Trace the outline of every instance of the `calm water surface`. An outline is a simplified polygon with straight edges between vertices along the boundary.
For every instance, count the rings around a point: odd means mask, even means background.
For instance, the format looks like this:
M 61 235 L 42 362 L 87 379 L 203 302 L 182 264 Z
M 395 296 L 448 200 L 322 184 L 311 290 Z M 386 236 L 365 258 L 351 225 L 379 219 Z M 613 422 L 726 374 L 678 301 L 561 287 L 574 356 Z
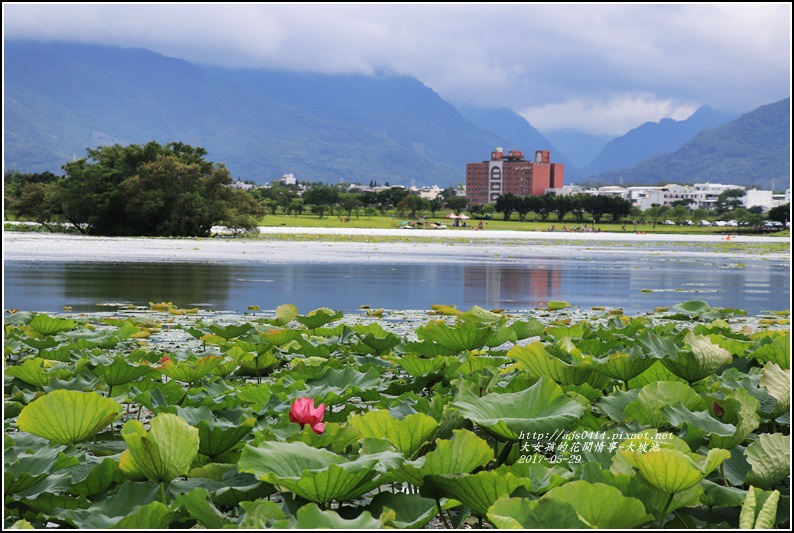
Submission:
M 629 315 L 689 300 L 704 300 L 713 306 L 746 309 L 751 315 L 773 310 L 790 309 L 790 266 L 780 261 L 743 260 L 744 267 L 731 258 L 672 259 L 630 254 L 587 259 L 537 258 L 510 264 L 361 264 L 157 263 L 6 261 L 4 269 L 4 307 L 47 312 L 62 311 L 65 305 L 82 312 L 102 310 L 97 304 L 122 303 L 146 305 L 150 302 L 170 301 L 179 306 L 243 312 L 251 304 L 267 311 L 287 302 L 297 305 L 302 314 L 321 306 L 353 312 L 363 305 L 396 309 L 429 309 L 432 304 L 453 304 L 465 309 L 477 305 L 488 308 L 531 309 L 551 300 L 565 300 L 583 308 L 598 305 L 622 307 Z

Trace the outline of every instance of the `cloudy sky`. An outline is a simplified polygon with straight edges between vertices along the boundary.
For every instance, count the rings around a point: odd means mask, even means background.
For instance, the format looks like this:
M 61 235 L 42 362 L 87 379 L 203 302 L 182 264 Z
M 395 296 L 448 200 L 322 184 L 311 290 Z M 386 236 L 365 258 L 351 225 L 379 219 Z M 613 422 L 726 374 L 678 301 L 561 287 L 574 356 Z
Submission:
M 593 134 L 620 135 L 646 121 L 670 117 L 683 120 L 702 104 L 737 115 L 790 96 L 791 71 L 791 3 L 612 5 L 580 4 L 156 4 L 56 5 L 3 3 L 4 39 L 58 40 L 145 48 L 196 63 L 246 68 L 273 68 L 330 73 L 399 74 L 415 76 L 450 102 L 489 107 L 507 107 L 520 113 L 543 132 L 575 128 Z

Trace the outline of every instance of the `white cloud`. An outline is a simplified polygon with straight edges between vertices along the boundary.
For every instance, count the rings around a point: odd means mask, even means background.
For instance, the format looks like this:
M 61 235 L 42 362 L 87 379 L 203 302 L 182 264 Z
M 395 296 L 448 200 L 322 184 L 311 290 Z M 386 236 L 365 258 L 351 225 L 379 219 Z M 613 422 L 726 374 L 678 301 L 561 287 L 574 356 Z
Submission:
M 577 130 L 595 135 L 620 135 L 646 122 L 657 122 L 664 118 L 672 118 L 676 120 L 683 120 L 691 116 L 697 108 L 695 104 L 675 102 L 671 100 L 659 100 L 652 94 L 621 94 L 602 100 L 578 98 L 572 100 L 535 107 L 525 108 L 518 112 L 540 131 Z
M 415 76 L 449 101 L 533 111 L 536 126 L 566 122 L 601 131 L 622 132 L 643 122 L 704 104 L 729 112 L 745 112 L 789 95 L 791 72 L 791 3 L 731 4 L 179 4 L 4 4 L 4 37 L 74 41 L 145 48 L 193 62 L 234 67 L 271 68 L 329 73 L 394 73 Z

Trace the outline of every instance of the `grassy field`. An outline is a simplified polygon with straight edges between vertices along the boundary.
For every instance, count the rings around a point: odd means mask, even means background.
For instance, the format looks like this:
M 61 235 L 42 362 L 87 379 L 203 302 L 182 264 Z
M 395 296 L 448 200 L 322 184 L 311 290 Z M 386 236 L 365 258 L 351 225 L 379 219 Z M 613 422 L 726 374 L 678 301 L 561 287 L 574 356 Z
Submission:
M 269 215 L 260 219 L 260 225 L 268 227 L 281 226 L 298 227 L 347 228 L 383 229 L 395 229 L 410 219 L 395 216 L 371 216 L 351 217 L 349 223 L 337 216 L 325 216 L 321 219 L 316 215 L 287 216 L 283 215 Z M 572 220 L 539 222 L 520 222 L 516 220 L 505 221 L 500 218 L 482 222 L 485 230 L 548 231 L 553 227 L 558 231 L 585 226 Z M 720 235 L 735 232 L 741 228 L 657 225 L 654 229 L 653 224 L 638 224 L 635 229 L 640 232 L 660 234 L 711 234 Z M 603 232 L 635 232 L 634 224 L 623 224 L 602 223 L 595 227 Z M 440 217 L 432 218 L 428 217 L 424 221 L 444 224 L 450 229 L 457 229 L 468 232 L 472 226 L 477 227 L 479 220 L 466 220 L 467 227 L 452 228 L 453 220 Z M 791 236 L 787 230 L 773 235 L 784 237 Z M 592 222 L 587 226 L 592 228 Z

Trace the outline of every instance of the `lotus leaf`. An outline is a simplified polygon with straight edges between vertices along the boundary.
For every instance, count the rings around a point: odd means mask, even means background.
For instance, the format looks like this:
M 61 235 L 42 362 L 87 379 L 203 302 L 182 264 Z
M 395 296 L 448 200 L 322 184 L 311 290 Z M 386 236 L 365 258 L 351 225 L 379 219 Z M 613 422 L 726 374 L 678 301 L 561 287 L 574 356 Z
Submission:
M 520 366 L 536 376 L 547 376 L 562 385 L 580 385 L 588 380 L 593 371 L 592 357 L 581 357 L 568 354 L 570 361 L 564 361 L 550 353 L 542 342 L 536 342 L 524 347 L 520 346 L 515 346 L 508 351 L 507 355 L 517 360 Z M 556 354 L 562 350 L 554 350 Z
M 733 358 L 729 352 L 713 343 L 706 337 L 689 332 L 685 339 L 685 349 L 679 350 L 675 356 L 662 359 L 663 364 L 676 375 L 685 379 L 690 382 L 696 382 L 712 374 L 721 367 L 731 363 Z
M 492 327 L 469 321 L 462 321 L 454 326 L 450 326 L 443 321 L 439 320 L 430 322 L 422 327 L 417 328 L 416 333 L 420 340 L 431 341 L 456 352 L 475 350 L 482 348 L 494 333 Z
M 438 356 L 449 356 L 456 355 L 458 351 L 454 349 L 448 348 L 438 343 L 428 340 L 424 341 L 404 343 L 405 351 L 415 354 L 421 357 L 430 358 L 434 358 Z
M 177 408 L 177 414 L 199 430 L 199 452 L 213 459 L 230 450 L 248 434 L 254 427 L 256 420 L 251 414 L 250 410 L 238 409 L 220 411 L 217 418 L 208 407 L 186 409 Z
M 56 390 L 48 393 L 26 406 L 18 416 L 17 423 L 20 430 L 38 435 L 58 444 L 75 444 L 89 438 L 121 416 L 123 409 L 121 405 L 109 398 L 105 398 L 94 392 L 83 392 L 63 390 Z
M 295 397 L 304 396 L 323 399 L 327 406 L 338 404 L 353 396 L 357 396 L 363 391 L 377 389 L 381 382 L 379 373 L 371 368 L 365 373 L 358 372 L 350 366 L 346 366 L 343 370 L 329 370 L 322 377 L 305 382 L 309 389 L 294 395 Z
M 561 340 L 565 338 L 580 339 L 589 331 L 589 324 L 585 322 L 580 322 L 572 325 L 551 325 L 543 329 L 543 334 L 557 340 Z
M 59 517 L 75 527 L 83 529 L 91 529 L 104 530 L 117 528 L 122 529 L 166 529 L 175 518 L 175 513 L 160 502 L 154 501 L 159 489 L 157 485 L 149 483 L 123 483 L 117 493 L 86 509 L 63 511 Z
M 275 312 L 276 316 L 274 321 L 274 325 L 281 326 L 285 326 L 299 315 L 298 309 L 295 305 L 289 304 L 284 304 L 277 307 Z
M 283 346 L 291 342 L 302 338 L 302 333 L 298 330 L 278 328 L 274 328 L 264 332 L 260 331 L 254 334 L 246 336 L 244 340 L 253 344 L 261 344 L 266 343 L 277 346 Z M 256 350 L 247 350 L 251 352 Z
M 635 420 L 642 424 L 658 428 L 668 424 L 668 419 L 662 411 L 663 407 L 679 402 L 691 410 L 701 411 L 707 408 L 705 400 L 687 384 L 675 382 L 660 381 L 643 387 L 636 400 L 626 405 L 623 415 L 626 421 L 630 422 Z
M 9 367 L 4 370 L 4 374 L 19 379 L 24 382 L 39 388 L 49 383 L 51 377 L 45 368 L 45 360 L 37 357 L 33 359 L 29 359 L 16 366 Z
M 396 450 L 401 453 L 407 458 L 411 458 L 414 454 L 427 440 L 434 432 L 438 424 L 433 418 L 421 413 L 409 415 L 401 420 L 395 419 L 387 410 L 374 410 L 362 415 L 352 417 L 349 421 L 350 425 L 359 431 L 362 437 L 380 438 L 393 444 Z
M 720 449 L 711 449 L 705 457 L 664 446 L 657 450 L 650 450 L 645 452 L 630 451 L 623 445 L 619 452 L 631 465 L 638 469 L 645 480 L 651 485 L 668 494 L 673 494 L 695 486 L 731 455 L 728 450 Z M 625 445 L 633 441 L 625 441 Z
M 700 315 L 713 310 L 707 302 L 698 300 L 689 301 L 680 303 L 673 305 L 673 309 L 679 312 L 694 316 Z
M 713 448 L 720 448 L 729 449 L 741 443 L 748 435 L 759 427 L 759 417 L 757 413 L 761 403 L 744 389 L 738 389 L 717 403 L 723 411 L 722 420 L 736 426 L 734 434 L 725 436 L 718 434 L 712 435 L 709 446 Z M 712 402 L 713 407 L 717 402 Z
M 175 361 L 170 358 L 164 361 L 158 369 L 161 373 L 175 380 L 186 383 L 192 383 L 212 373 L 215 368 L 223 361 L 223 357 L 211 354 L 194 360 L 184 361 Z
M 250 445 L 245 446 L 238 464 L 238 471 L 254 474 L 258 479 L 286 489 L 308 500 L 324 504 L 332 500 L 344 501 L 358 497 L 378 485 L 379 477 L 386 472 L 398 468 L 402 461 L 402 455 L 387 451 L 376 454 L 362 456 L 350 462 L 344 457 L 326 450 L 312 448 L 301 442 L 284 443 L 280 442 L 263 442 L 255 447 Z
M 413 354 L 407 354 L 396 360 L 396 363 L 412 376 L 417 377 L 424 376 L 435 372 L 441 369 L 446 365 L 448 358 L 440 356 L 430 359 L 419 357 Z
M 126 422 L 122 429 L 122 436 L 129 449 L 130 462 L 121 462 L 120 466 L 125 475 L 129 472 L 134 476 L 142 472 L 150 481 L 161 482 L 169 482 L 179 476 L 187 474 L 193 461 L 197 456 L 199 448 L 199 430 L 191 426 L 182 418 L 176 415 L 166 413 L 159 414 L 151 421 L 149 433 L 139 421 L 133 420 Z
M 520 478 L 526 478 L 530 483 L 527 490 L 533 494 L 542 494 L 556 487 L 564 484 L 573 476 L 573 472 L 562 467 L 550 464 L 544 456 L 541 461 L 535 462 L 517 462 L 511 465 L 502 465 L 494 471 L 508 473 Z M 538 457 L 533 457 L 534 461 Z
M 536 336 L 540 336 L 543 330 L 543 325 L 537 318 L 530 318 L 529 320 L 525 321 L 516 320 L 508 326 L 511 329 L 516 333 L 517 340 L 522 340 Z
M 673 381 L 688 384 L 688 381 L 674 374 L 658 359 L 646 370 L 636 377 L 629 380 L 628 385 L 628 389 L 640 389 L 645 386 L 660 381 Z
M 461 415 L 505 439 L 512 440 L 519 439 L 521 434 L 536 433 L 554 433 L 568 428 L 585 413 L 585 407 L 578 402 L 565 396 L 561 388 L 551 380 L 544 377 L 523 392 L 501 394 L 491 393 L 480 398 L 470 391 L 461 391 L 460 395 L 453 403 L 459 410 Z
M 75 325 L 74 321 L 70 319 L 53 318 L 43 313 L 35 316 L 28 325 L 35 332 L 42 336 L 48 336 L 74 329 Z
M 771 362 L 776 364 L 785 370 L 789 370 L 791 354 L 790 347 L 790 332 L 787 331 L 784 335 L 777 335 L 768 339 L 765 343 L 760 345 L 756 350 L 751 353 L 752 356 L 763 363 Z
M 325 424 L 324 431 L 320 434 L 313 431 L 310 426 L 306 425 L 300 432 L 296 433 L 287 439 L 288 443 L 297 441 L 302 442 L 314 448 L 325 448 L 337 453 L 341 453 L 347 448 L 360 441 L 361 435 L 355 428 L 347 425 L 342 425 L 333 422 Z
M 40 483 L 53 473 L 54 465 L 63 448 L 53 448 L 43 447 L 32 453 L 28 453 L 24 450 L 6 447 L 4 451 L 4 494 L 8 495 L 20 493 Z
M 443 495 L 456 499 L 468 506 L 480 516 L 486 517 L 490 507 L 498 500 L 509 496 L 519 487 L 529 488 L 529 480 L 519 478 L 511 474 L 493 471 L 482 471 L 475 474 L 461 474 L 429 475 L 425 476 L 423 485 L 420 490 L 421 496 L 436 498 Z
M 467 376 L 481 371 L 487 369 L 493 369 L 509 362 L 509 359 L 501 357 L 494 357 L 467 355 L 460 360 L 451 359 L 448 363 L 443 373 L 444 377 L 448 379 L 453 379 L 460 376 Z
M 348 519 L 341 517 L 338 513 L 328 510 L 323 511 L 315 504 L 307 504 L 298 509 L 296 516 L 297 520 L 295 526 L 296 528 L 304 530 L 311 529 L 338 529 L 343 530 L 366 529 L 382 529 L 385 522 L 392 521 L 395 517 L 395 513 L 387 509 L 382 512 L 378 519 L 373 518 L 369 512 L 365 511 L 355 519 Z
M 639 353 L 635 350 L 631 350 L 627 352 L 616 351 L 609 354 L 604 358 L 597 358 L 596 363 L 595 370 L 611 378 L 626 382 L 639 375 L 650 367 L 655 361 L 654 359 L 645 357 L 643 353 Z
M 592 483 L 582 480 L 577 480 L 553 489 L 543 496 L 541 500 L 548 499 L 564 502 L 570 504 L 581 518 L 589 524 L 601 529 L 625 529 L 634 528 L 651 521 L 653 517 L 647 513 L 642 502 L 638 499 L 624 496 L 617 488 L 601 483 Z
M 102 356 L 93 359 L 92 363 L 96 365 L 93 370 L 95 374 L 104 380 L 106 384 L 112 388 L 117 385 L 122 385 L 133 381 L 148 374 L 153 373 L 153 369 L 146 364 L 141 364 L 129 363 L 121 358 L 112 358 Z
M 234 324 L 222 326 L 215 324 L 209 324 L 208 329 L 211 334 L 219 336 L 227 340 L 240 337 L 245 335 L 253 330 L 253 325 L 246 323 L 241 324 Z
M 43 338 L 34 337 L 23 339 L 22 342 L 26 345 L 40 351 L 40 352 L 48 348 L 53 348 L 60 345 L 60 341 L 59 341 L 52 337 L 48 336 Z M 32 334 L 37 335 L 35 332 L 31 331 Z
M 207 529 L 221 529 L 225 526 L 233 523 L 218 510 L 209 498 L 209 490 L 199 487 L 185 494 L 178 496 L 174 502 L 174 506 L 181 507 L 185 509 L 190 516 Z
M 326 308 L 320 308 L 310 312 L 305 316 L 298 316 L 293 318 L 304 325 L 307 329 L 314 330 L 334 321 L 341 319 L 344 315 L 342 311 L 336 311 Z
M 764 371 L 760 381 L 760 385 L 766 388 L 771 396 L 776 400 L 776 405 L 771 409 L 767 411 L 762 409 L 761 412 L 768 414 L 769 418 L 776 418 L 788 410 L 790 406 L 791 392 L 791 374 L 789 370 L 783 370 L 779 365 L 769 362 L 764 365 Z
M 425 476 L 430 475 L 459 474 L 469 473 L 493 460 L 494 456 L 493 450 L 488 443 L 468 430 L 453 430 L 454 438 L 450 440 L 437 439 L 435 450 L 414 461 L 404 463 L 396 473 L 399 478 L 416 486 L 422 486 Z
M 761 434 L 756 441 L 748 446 L 744 452 L 751 469 L 745 478 L 745 482 L 761 488 L 770 488 L 790 474 L 790 436 L 779 433 L 773 434 Z
M 566 529 L 588 529 L 592 527 L 581 519 L 572 506 L 564 501 L 549 499 L 531 500 L 527 498 L 500 498 L 488 510 L 487 519 L 499 529 L 532 529 L 543 530 Z
M 390 509 L 395 512 L 395 517 L 385 521 L 385 525 L 400 529 L 422 529 L 436 516 L 438 509 L 435 499 L 425 498 L 416 494 L 381 492 L 374 497 L 366 509 L 374 516 L 382 516 L 385 510 Z M 453 502 L 445 499 L 441 504 L 442 509 L 453 507 Z
M 739 527 L 743 529 L 771 529 L 774 527 L 778 503 L 780 496 L 780 492 L 776 490 L 769 493 L 758 491 L 752 485 L 747 493 L 741 509 L 739 520 Z M 760 498 L 757 492 L 761 492 Z
M 558 301 L 552 300 L 554 301 L 549 301 L 547 304 L 547 308 L 550 310 L 559 310 L 564 309 L 568 307 L 570 307 L 570 303 L 565 301 Z

